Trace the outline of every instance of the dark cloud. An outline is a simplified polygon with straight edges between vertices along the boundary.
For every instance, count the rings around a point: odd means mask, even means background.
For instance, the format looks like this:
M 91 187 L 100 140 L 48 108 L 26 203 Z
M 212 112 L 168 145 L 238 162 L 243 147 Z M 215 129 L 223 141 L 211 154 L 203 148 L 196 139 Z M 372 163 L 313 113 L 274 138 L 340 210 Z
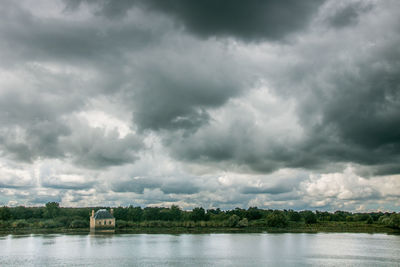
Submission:
M 159 177 L 157 178 L 136 178 L 128 180 L 118 181 L 113 182 L 112 186 L 113 192 L 133 192 L 139 194 L 143 194 L 145 189 L 158 189 L 165 194 L 194 194 L 199 192 L 200 188 L 192 182 L 183 179 L 178 181 L 176 178 L 167 178 Z
M 300 126 L 298 134 L 289 134 L 288 130 L 275 133 L 276 124 L 268 128 L 268 115 L 262 128 L 250 111 L 246 115 L 236 112 L 234 117 L 214 124 L 195 135 L 184 138 L 172 135 L 171 140 L 171 148 L 174 156 L 181 160 L 210 164 L 220 163 L 221 168 L 229 168 L 241 166 L 242 170 L 250 169 L 259 172 L 271 172 L 283 167 L 308 169 L 325 171 L 349 162 L 370 166 L 375 169 L 374 174 L 397 174 L 399 169 L 392 167 L 399 163 L 400 143 L 400 120 L 399 61 L 400 55 L 397 46 L 400 40 L 399 21 L 396 19 L 388 25 L 390 34 L 376 31 L 373 38 L 363 33 L 363 25 L 359 25 L 360 36 L 350 40 L 343 40 L 332 46 L 328 45 L 333 35 L 326 34 L 327 41 L 314 45 L 312 52 L 303 46 L 301 51 L 293 51 L 296 64 L 290 63 L 278 71 L 285 73 L 281 76 L 275 72 L 270 77 L 270 84 L 279 100 L 284 103 L 290 97 L 295 103 L 295 111 Z M 361 46 L 367 42 L 371 43 L 358 52 L 354 42 Z M 281 121 L 278 127 L 284 128 L 286 121 Z M 375 41 L 380 38 L 389 38 L 384 41 Z M 277 109 L 282 113 L 286 110 Z M 288 128 L 295 131 L 296 127 Z M 321 56 L 312 56 L 316 53 Z
M 29 200 L 33 204 L 41 204 L 51 202 L 56 202 L 60 203 L 61 201 L 62 200 L 60 195 L 52 196 L 54 195 L 45 195 L 41 196 L 36 196 Z
M 153 178 L 132 178 L 134 179 L 124 180 L 114 181 L 112 184 L 112 190 L 115 192 L 131 192 L 139 194 L 143 194 L 145 189 L 153 189 L 158 188 L 161 186 L 161 182 Z
M 5 64 L 7 68 L 21 62 L 21 60 L 56 62 L 62 61 L 71 64 L 80 64 L 85 65 L 100 64 L 105 61 L 111 61 L 117 57 L 121 61 L 121 53 L 127 50 L 134 49 L 140 49 L 149 44 L 153 41 L 157 41 L 163 33 L 153 29 L 150 24 L 144 25 L 137 24 L 135 20 L 118 23 L 114 23 L 97 19 L 88 19 L 83 22 L 76 22 L 66 19 L 49 17 L 45 19 L 36 17 L 29 9 L 24 8 L 12 1 L 6 1 L 3 5 L 8 7 L 0 10 L 0 14 L 5 21 L 0 26 L 0 36 L 3 40 L 0 47 L 8 52 L 3 54 L 4 58 L 1 64 Z
M 364 58 L 354 66 L 357 72 L 334 70 L 329 78 L 325 79 L 324 83 L 329 83 L 331 90 L 327 91 L 315 98 L 306 100 L 300 106 L 300 115 L 310 135 L 309 139 L 303 143 L 303 148 L 317 156 L 323 157 L 327 160 L 355 162 L 364 165 L 377 166 L 398 163 L 400 150 L 400 131 L 397 126 L 400 122 L 399 65 L 400 52 L 391 44 L 386 44 L 372 53 L 366 62 Z M 314 106 L 320 114 L 320 119 L 318 123 L 309 120 L 309 106 Z M 400 31 L 395 34 L 400 37 Z M 388 171 L 392 168 L 384 168 Z
M 47 177 L 41 179 L 41 186 L 45 188 L 61 189 L 65 189 L 82 190 L 89 189 L 93 187 L 95 183 L 92 181 L 84 181 L 85 177 L 82 177 L 81 181 L 62 181 L 64 180 L 57 178 L 59 177 Z
M 163 193 L 168 194 L 194 194 L 199 192 L 200 188 L 197 186 L 189 182 L 182 180 L 184 181 L 170 182 L 164 182 L 160 189 Z
M 71 137 L 65 140 L 63 143 L 64 150 L 70 153 L 75 164 L 78 165 L 90 168 L 105 168 L 111 166 L 116 166 L 134 162 L 138 157 L 138 152 L 145 147 L 141 139 L 131 133 L 121 139 L 117 131 L 113 131 L 108 133 L 99 128 L 84 127 L 81 129 L 76 129 Z
M 0 188 L 1 188 L 24 189 L 34 188 L 35 186 L 35 185 L 31 183 L 32 184 L 20 184 L 13 182 L 9 182 L 9 183 L 1 181 L 0 182 Z M 12 178 L 15 179 L 17 180 L 21 178 L 17 176 Z
M 351 3 L 352 2 L 349 3 L 343 7 L 339 7 L 337 11 L 331 16 L 327 19 L 328 22 L 332 27 L 341 28 L 348 26 L 354 25 L 358 22 L 358 18 L 361 13 L 366 12 L 372 9 L 373 7 L 372 5 L 360 2 Z
M 293 187 L 289 185 L 287 185 L 282 182 L 282 184 L 270 187 L 246 187 L 242 188 L 240 192 L 244 194 L 280 194 L 289 192 L 293 190 Z
M 310 0 L 300 1 L 284 0 L 286 1 L 272 0 L 265 1 L 259 0 L 251 0 L 247 1 L 233 0 L 220 0 L 216 1 L 212 0 L 195 1 L 173 0 L 157 1 L 149 0 L 139 1 L 119 1 L 116 3 L 109 1 L 102 1 L 99 8 L 95 13 L 112 18 L 117 18 L 125 15 L 130 8 L 137 6 L 152 11 L 156 11 L 172 17 L 182 24 L 186 30 L 199 36 L 204 37 L 215 37 L 213 36 L 234 37 L 250 41 L 256 41 L 264 39 L 275 40 L 279 40 L 290 34 L 304 29 L 320 6 L 326 1 L 322 0 Z M 78 5 L 76 1 L 72 1 L 71 3 L 67 2 L 67 6 L 71 9 L 75 9 Z M 93 4 L 93 1 L 86 1 Z
M 211 58 L 207 55 L 189 69 L 186 67 L 188 63 L 196 58 L 195 51 L 187 51 L 187 60 L 177 59 L 172 58 L 172 56 L 178 56 L 175 52 L 163 62 L 144 62 L 146 65 L 141 72 L 142 82 L 138 84 L 137 91 L 132 98 L 133 104 L 133 114 L 135 123 L 142 129 L 161 130 L 165 129 L 170 130 L 182 129 L 187 130 L 196 129 L 208 122 L 210 118 L 207 109 L 220 107 L 231 98 L 238 96 L 248 82 L 246 78 L 240 81 L 235 74 L 239 72 L 236 67 L 229 66 L 231 60 L 222 58 L 220 55 L 216 55 L 217 58 Z M 166 64 L 173 63 L 173 67 L 169 68 Z M 207 68 L 203 67 L 208 64 Z M 214 75 L 219 72 L 218 76 Z M 216 59 L 220 59 L 219 63 Z
M 45 158 L 68 159 L 73 161 L 78 165 L 90 168 L 104 168 L 134 162 L 137 158 L 138 153 L 144 146 L 142 140 L 131 133 L 121 139 L 116 131 L 106 132 L 104 130 L 90 127 L 81 123 L 71 123 L 67 121 L 57 120 L 53 119 L 49 120 L 37 117 L 37 118 L 25 124 L 17 123 L 5 120 L 5 124 L 0 129 L 0 150 L 4 156 L 20 161 L 28 162 L 32 162 L 40 158 L 45 159 Z

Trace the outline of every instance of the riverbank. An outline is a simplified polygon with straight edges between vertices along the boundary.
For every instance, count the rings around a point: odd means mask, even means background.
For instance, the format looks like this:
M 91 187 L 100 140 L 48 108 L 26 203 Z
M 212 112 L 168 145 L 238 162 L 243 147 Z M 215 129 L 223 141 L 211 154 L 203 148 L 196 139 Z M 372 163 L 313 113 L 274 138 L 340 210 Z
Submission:
M 114 230 L 116 234 L 122 234 L 126 233 L 133 234 L 194 234 L 217 233 L 301 233 L 321 233 L 325 232 L 334 233 L 377 233 L 400 234 L 399 230 L 391 228 L 378 224 L 368 224 L 353 222 L 319 222 L 314 224 L 291 224 L 286 227 L 256 227 L 252 226 L 244 227 L 166 227 L 135 227 L 118 229 Z M 54 228 L 50 229 L 36 228 L 25 228 L 19 229 L 9 228 L 9 229 L 0 229 L 0 235 L 17 234 L 51 234 L 55 233 L 72 234 L 86 234 L 89 232 L 89 228 Z

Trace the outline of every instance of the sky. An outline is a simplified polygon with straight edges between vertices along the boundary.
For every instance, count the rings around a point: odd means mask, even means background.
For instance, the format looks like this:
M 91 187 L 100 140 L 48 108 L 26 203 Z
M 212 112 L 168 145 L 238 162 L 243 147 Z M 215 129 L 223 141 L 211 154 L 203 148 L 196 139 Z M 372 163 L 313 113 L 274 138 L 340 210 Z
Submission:
M 205 0 L 201 1 L 161 0 L 0 0 L 0 144 L 0 205 L 39 206 L 53 200 L 66 207 L 99 206 L 178 206 L 187 210 L 197 207 L 226 209 L 251 207 L 301 210 L 400 211 L 400 1 L 394 0 L 246 0 Z

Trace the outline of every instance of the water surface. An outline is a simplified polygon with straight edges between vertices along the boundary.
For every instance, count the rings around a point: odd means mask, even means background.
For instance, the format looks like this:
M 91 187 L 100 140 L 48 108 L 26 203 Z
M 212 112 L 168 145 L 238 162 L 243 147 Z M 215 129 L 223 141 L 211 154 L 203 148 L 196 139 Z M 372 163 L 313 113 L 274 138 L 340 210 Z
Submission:
M 152 234 L 67 235 L 59 234 L 35 235 L 9 235 L 0 237 L 0 266 L 7 266 L 176 266 L 400 266 L 400 236 L 381 234 L 324 233 L 312 234 L 284 233 L 286 234 L 190 234 L 174 235 Z

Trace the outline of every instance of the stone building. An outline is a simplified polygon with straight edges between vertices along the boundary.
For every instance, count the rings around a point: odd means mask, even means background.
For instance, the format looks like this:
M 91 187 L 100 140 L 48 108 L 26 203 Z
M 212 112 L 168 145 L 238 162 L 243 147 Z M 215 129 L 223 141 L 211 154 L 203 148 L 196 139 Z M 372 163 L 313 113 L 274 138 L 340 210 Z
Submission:
M 105 209 L 101 209 L 96 212 L 95 213 L 93 209 L 92 211 L 92 215 L 90 218 L 90 227 L 91 231 L 114 231 L 115 229 L 115 219 L 113 215 L 113 209 L 110 210 L 110 212 Z

